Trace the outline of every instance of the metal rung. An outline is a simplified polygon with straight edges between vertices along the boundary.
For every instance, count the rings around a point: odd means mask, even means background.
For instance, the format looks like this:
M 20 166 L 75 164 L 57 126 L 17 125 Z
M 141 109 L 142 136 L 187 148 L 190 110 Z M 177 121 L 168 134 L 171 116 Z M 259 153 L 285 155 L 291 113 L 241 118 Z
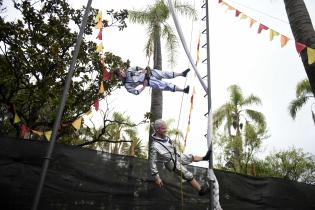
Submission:
M 205 117 L 210 113 L 208 112 L 205 114 L 204 115 Z
M 207 44 L 206 42 L 203 46 L 202 44 L 202 48 L 206 48 Z
M 202 77 L 202 79 L 204 79 L 209 75 L 204 75 L 206 76 Z
M 202 63 L 206 63 L 207 59 L 207 58 L 203 60 Z
M 209 95 L 207 94 L 205 95 L 203 96 L 206 97 Z
M 204 137 L 207 138 L 207 134 L 205 134 Z
M 206 7 L 206 3 L 204 3 L 201 7 L 201 8 L 205 8 Z
M 207 16 L 205 16 L 200 20 L 205 21 L 207 17 Z
M 203 32 L 202 30 L 202 34 L 206 34 L 207 30 L 206 28 Z

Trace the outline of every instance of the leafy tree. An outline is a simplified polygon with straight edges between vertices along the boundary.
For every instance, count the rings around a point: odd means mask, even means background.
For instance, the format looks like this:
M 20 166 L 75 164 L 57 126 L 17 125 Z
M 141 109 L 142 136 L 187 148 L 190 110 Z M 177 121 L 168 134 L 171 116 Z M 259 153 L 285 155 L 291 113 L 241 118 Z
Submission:
M 27 125 L 30 129 L 44 131 L 51 129 L 55 119 L 56 112 L 67 75 L 67 70 L 71 62 L 73 49 L 77 39 L 78 29 L 82 21 L 84 8 L 76 10 L 70 7 L 66 0 L 29 1 L 25 0 L 14 0 L 14 8 L 20 12 L 21 18 L 14 21 L 6 21 L 1 13 L 0 20 L 0 63 L 0 70 L 1 74 L 0 83 L 0 97 L 1 115 L 0 119 L 5 127 L 1 130 L 1 134 L 8 135 L 15 129 L 15 136 L 19 135 L 21 125 Z M 105 97 L 98 94 L 99 85 L 102 81 L 102 68 L 99 62 L 100 56 L 96 51 L 96 43 L 83 38 L 75 69 L 72 85 L 69 92 L 58 137 L 71 136 L 74 131 L 69 126 L 77 117 L 88 111 L 96 99 Z M 103 21 L 105 27 L 116 25 L 121 30 L 126 27 L 124 20 L 127 16 L 127 10 L 118 12 L 107 11 L 113 18 L 113 22 Z M 127 64 L 122 62 L 120 57 L 107 52 L 103 55 L 105 61 L 109 68 Z M 85 35 L 92 35 L 94 24 L 94 18 L 97 11 L 92 7 L 85 30 Z M 116 86 L 116 81 L 111 81 L 106 84 L 108 95 Z M 21 124 L 14 124 L 13 118 L 16 112 L 21 119 Z
M 246 97 L 244 97 L 240 87 L 236 85 L 232 85 L 228 89 L 230 92 L 230 101 L 227 102 L 214 111 L 213 116 L 213 126 L 215 134 L 214 139 L 217 144 L 222 148 L 222 155 L 218 157 L 220 161 L 218 167 L 233 171 L 247 174 L 250 173 L 249 167 L 253 160 L 255 154 L 259 149 L 263 139 L 268 138 L 266 127 L 265 117 L 262 113 L 249 108 L 247 108 L 254 104 L 258 105 L 261 104 L 261 100 L 257 96 L 253 95 Z M 224 132 L 220 133 L 219 129 L 224 123 Z M 231 134 L 234 129 L 235 134 Z
M 294 0 L 296 1 L 288 0 L 283 0 L 284 2 L 287 14 L 294 37 L 296 42 L 302 43 L 311 48 L 315 49 L 315 32 L 313 27 L 312 22 L 305 4 L 303 0 Z M 307 49 L 305 48 L 301 53 L 301 58 L 304 65 L 305 70 L 310 83 L 311 89 L 315 96 L 315 64 L 309 65 L 308 62 Z
M 306 79 L 304 79 L 297 84 L 296 89 L 296 99 L 292 100 L 288 108 L 291 116 L 294 120 L 296 117 L 296 115 L 299 110 L 307 103 L 310 98 L 313 98 L 314 100 L 314 95 L 313 95 L 309 81 Z M 312 117 L 315 124 L 315 114 L 312 110 Z
M 162 61 L 161 42 L 161 38 L 165 38 L 167 52 L 169 53 L 168 57 L 168 61 L 173 65 L 175 58 L 175 50 L 178 45 L 178 41 L 176 36 L 172 28 L 167 21 L 170 16 L 170 12 L 164 0 L 156 0 L 154 5 L 150 6 L 143 10 L 137 10 L 129 11 L 129 17 L 131 21 L 140 24 L 147 25 L 147 29 L 148 39 L 145 45 L 145 52 L 147 57 L 150 58 L 153 54 L 153 68 L 158 69 L 162 69 Z M 163 108 L 163 102 L 162 91 L 154 89 L 153 88 L 151 96 L 151 123 L 158 119 L 162 118 Z M 182 4 L 175 0 L 175 9 L 183 15 L 187 15 L 191 17 L 196 17 L 196 11 L 190 5 L 186 4 Z M 151 138 L 149 138 L 149 146 L 151 143 Z M 150 130 L 149 136 L 152 134 L 152 130 Z
M 267 156 L 263 161 L 257 161 L 256 166 L 256 171 L 258 176 L 270 176 L 288 179 L 293 181 L 297 181 L 304 182 L 310 184 L 315 184 L 315 156 L 308 153 L 304 153 L 301 149 L 292 148 L 286 151 L 276 152 Z

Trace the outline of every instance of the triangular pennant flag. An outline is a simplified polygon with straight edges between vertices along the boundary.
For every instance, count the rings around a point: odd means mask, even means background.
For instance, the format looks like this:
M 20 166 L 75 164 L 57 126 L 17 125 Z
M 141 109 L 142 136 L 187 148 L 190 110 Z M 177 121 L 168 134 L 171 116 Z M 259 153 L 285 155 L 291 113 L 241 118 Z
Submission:
M 100 23 L 98 22 L 102 21 L 102 11 L 98 10 L 98 13 L 95 18 L 95 23 Z
M 15 113 L 14 120 L 14 124 L 21 122 L 20 118 L 17 113 Z
M 97 35 L 96 39 L 102 40 L 102 27 L 99 31 L 98 35 Z
M 270 41 L 272 41 L 274 37 L 274 36 L 278 36 L 279 34 L 279 33 L 271 29 L 270 30 Z
M 246 16 L 243 12 L 240 17 L 241 21 L 242 19 L 246 19 L 247 18 L 247 14 Z
M 52 131 L 47 131 L 45 132 L 44 133 L 44 134 L 47 140 L 50 141 L 51 139 Z
M 103 80 L 100 85 L 99 92 L 99 94 L 103 94 L 105 90 L 104 89 Z
M 110 79 L 110 73 L 107 71 L 106 66 L 103 70 L 103 80 L 106 81 Z
M 33 133 L 39 136 L 43 136 L 44 134 L 44 132 L 37 131 L 35 130 L 31 130 L 32 132 Z
M 262 24 L 260 24 L 258 29 L 257 33 L 261 33 L 262 30 L 268 30 L 268 27 Z
M 250 29 L 253 25 L 253 24 L 257 22 L 257 21 L 251 18 L 250 19 Z
M 233 6 L 227 5 L 228 6 L 225 12 L 227 12 L 229 10 L 234 10 L 236 8 L 231 7 Z
M 315 61 L 315 50 L 311 48 L 307 47 L 308 62 L 309 65 L 312 65 Z
M 100 21 L 96 24 L 95 28 L 98 29 L 102 29 L 103 25 L 102 21 Z
M 222 3 L 222 0 L 219 0 L 218 3 Z
M 301 51 L 305 49 L 306 45 L 302 44 L 303 43 L 296 42 L 296 49 L 298 53 L 299 53 L 303 52 Z
M 99 109 L 99 99 L 97 99 L 94 104 L 95 110 L 98 111 Z
M 242 13 L 238 10 L 236 10 L 235 13 L 235 17 L 237 17 Z
M 289 40 L 289 38 L 283 35 L 282 34 L 280 39 L 281 43 L 281 48 L 285 46 Z
M 81 117 L 77 119 L 72 123 L 72 126 L 77 130 L 79 130 L 81 126 L 82 121 L 82 117 Z
M 87 116 L 91 114 L 93 112 L 90 110 L 83 115 L 86 115 Z
M 23 138 L 27 138 L 24 136 L 30 132 L 30 128 L 29 128 L 24 124 L 23 123 L 20 127 L 20 137 Z
M 97 52 L 101 52 L 104 48 L 102 43 L 101 43 L 97 46 L 96 51 Z

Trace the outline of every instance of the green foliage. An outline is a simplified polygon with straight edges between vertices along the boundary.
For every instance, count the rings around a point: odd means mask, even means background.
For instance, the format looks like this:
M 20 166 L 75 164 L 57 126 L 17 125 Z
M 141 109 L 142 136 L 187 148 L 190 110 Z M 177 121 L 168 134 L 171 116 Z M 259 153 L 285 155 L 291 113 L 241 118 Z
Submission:
M 294 181 L 298 181 L 307 183 L 311 184 L 315 184 L 315 157 L 308 153 L 304 153 L 301 149 L 291 148 L 291 149 L 274 153 L 267 156 L 264 160 L 256 162 L 256 169 L 257 175 L 262 176 L 270 176 L 288 179 Z
M 23 123 L 32 129 L 42 131 L 51 130 L 64 86 L 70 64 L 80 25 L 82 21 L 84 9 L 74 9 L 70 7 L 66 0 L 28 1 L 27 0 L 14 1 L 14 8 L 21 13 L 21 18 L 14 21 L 6 21 L 4 17 L 0 16 L 0 70 L 1 74 L 0 83 L 0 105 L 10 112 L 1 112 L 2 116 L 0 118 L 9 130 L 1 128 L 1 134 L 6 135 L 14 130 L 18 131 L 18 125 L 13 124 L 14 113 L 18 113 Z M 95 51 L 96 43 L 83 38 L 75 67 L 74 75 L 63 115 L 63 125 L 67 125 L 82 114 L 88 111 L 96 99 L 105 97 L 98 94 L 99 85 L 102 81 L 102 68 L 99 62 L 101 56 Z M 127 64 L 122 62 L 121 58 L 107 51 L 103 56 L 107 66 L 113 68 Z M 121 30 L 126 26 L 124 20 L 127 16 L 127 11 L 116 12 L 110 11 Z M 94 24 L 94 18 L 97 11 L 92 8 L 89 14 L 88 21 L 85 31 L 85 35 L 92 35 Z M 117 86 L 117 81 L 111 81 L 106 84 L 107 95 Z M 61 126 L 59 136 L 72 135 L 73 130 Z M 105 26 L 114 25 L 104 21 Z
M 311 86 L 308 79 L 304 79 L 297 84 L 296 89 L 296 98 L 291 101 L 288 108 L 290 114 L 293 119 L 297 118 L 296 117 L 297 112 L 312 98 L 314 101 L 314 96 L 312 91 Z M 312 115 L 314 123 L 315 123 L 315 115 L 312 109 Z
M 156 0 L 154 5 L 150 5 L 144 10 L 129 10 L 129 17 L 130 21 L 135 23 L 147 25 L 147 29 L 148 39 L 145 45 L 145 52 L 147 57 L 150 58 L 153 54 L 155 52 L 154 48 L 159 46 L 155 46 L 156 40 L 162 38 L 166 40 L 166 43 L 165 43 L 168 54 L 167 59 L 168 57 L 168 62 L 173 66 L 175 62 L 176 49 L 178 46 L 178 40 L 172 28 L 167 21 L 170 16 L 170 12 L 167 5 L 164 0 Z M 176 10 L 181 14 L 196 19 L 196 12 L 194 8 L 188 4 L 183 4 L 177 1 L 174 6 Z
M 230 100 L 214 111 L 213 118 L 213 127 L 215 134 L 214 141 L 218 144 L 222 151 L 217 157 L 219 161 L 217 167 L 227 170 L 247 174 L 251 173 L 251 166 L 256 154 L 261 146 L 263 139 L 268 138 L 265 119 L 264 115 L 260 112 L 248 108 L 253 105 L 260 105 L 261 101 L 257 96 L 251 95 L 245 98 L 239 86 L 233 85 L 228 88 L 230 92 Z M 223 126 L 224 128 L 222 133 L 219 128 Z

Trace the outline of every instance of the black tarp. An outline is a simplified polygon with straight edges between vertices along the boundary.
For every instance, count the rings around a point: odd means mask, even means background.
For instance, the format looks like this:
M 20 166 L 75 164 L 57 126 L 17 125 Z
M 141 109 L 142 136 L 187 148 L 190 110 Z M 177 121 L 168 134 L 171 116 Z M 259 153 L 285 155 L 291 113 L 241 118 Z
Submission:
M 165 186 L 161 189 L 155 186 L 152 179 L 149 175 L 147 160 L 111 154 L 93 150 L 57 144 L 55 148 L 46 178 L 44 187 L 38 209 L 47 210 L 122 210 L 162 210 L 166 209 L 197 210 L 209 209 L 209 197 L 199 197 L 188 183 L 181 183 L 179 178 L 166 170 L 160 170 Z M 224 210 L 315 210 L 315 186 L 269 177 L 253 177 L 215 170 L 216 176 L 220 185 L 220 202 Z M 30 209 L 38 183 L 44 157 L 49 143 L 42 141 L 11 139 L 0 137 L 0 208 L 4 210 L 23 210 Z M 206 169 L 190 166 L 189 170 L 193 171 L 197 180 L 201 182 L 206 182 Z

